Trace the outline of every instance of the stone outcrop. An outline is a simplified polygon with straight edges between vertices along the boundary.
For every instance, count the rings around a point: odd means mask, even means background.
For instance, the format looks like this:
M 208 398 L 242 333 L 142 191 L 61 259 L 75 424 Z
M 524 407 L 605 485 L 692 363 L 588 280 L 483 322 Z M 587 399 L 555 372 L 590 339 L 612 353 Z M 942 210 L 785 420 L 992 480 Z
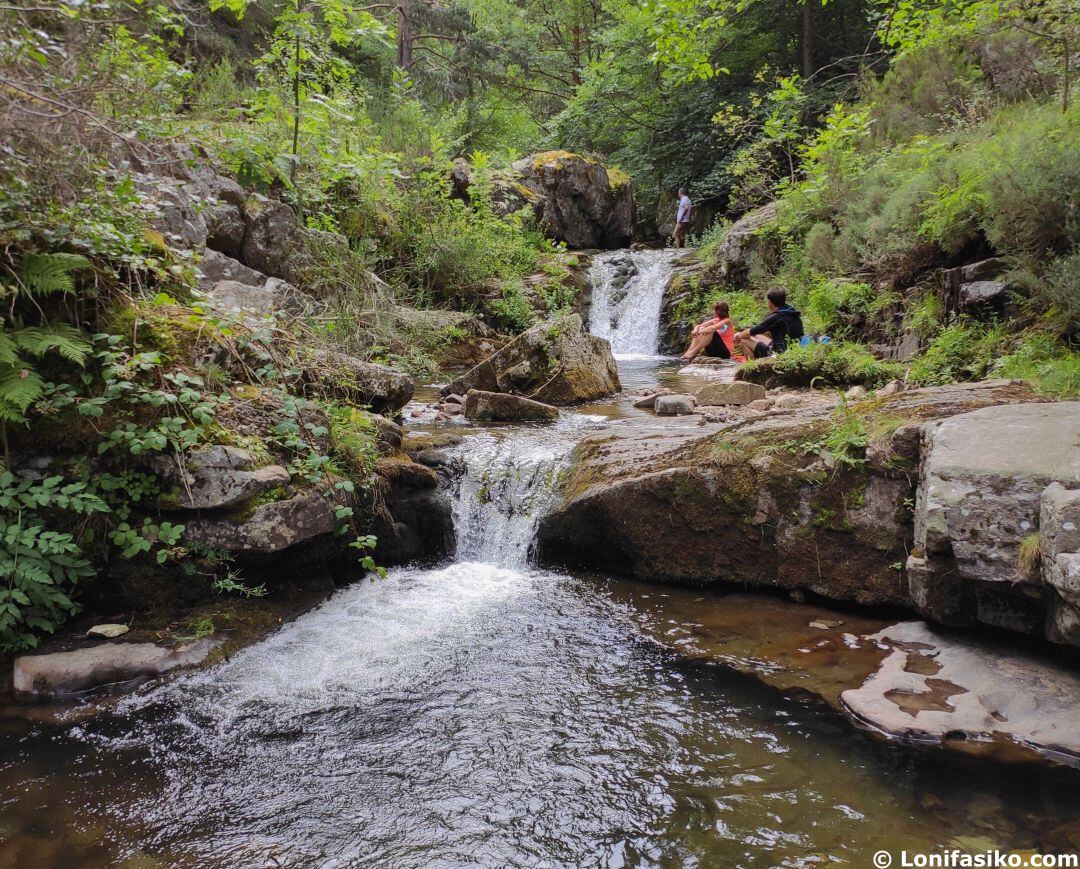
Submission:
M 724 237 L 719 249 L 720 277 L 735 285 L 742 285 L 749 276 L 752 256 L 761 248 L 761 230 L 776 219 L 779 213 L 779 203 L 773 202 L 748 212 L 732 225 Z
M 926 425 L 922 430 L 922 466 L 916 501 L 914 550 L 906 565 L 913 603 L 923 615 L 949 625 L 971 625 L 980 623 L 1075 643 L 1079 638 L 1072 626 L 1080 616 L 1066 576 L 1076 541 L 1071 535 L 1073 521 L 1071 489 L 1080 488 L 1080 401 L 991 407 Z M 1044 514 L 1048 523 L 1045 558 L 1040 562 L 1040 522 Z
M 18 657 L 14 664 L 14 689 L 19 694 L 49 697 L 75 694 L 137 679 L 152 678 L 180 667 L 195 665 L 203 661 L 216 645 L 213 640 L 206 638 L 170 648 L 151 643 L 105 643 L 71 651 Z
M 902 392 L 874 402 L 865 423 L 871 432 L 880 418 L 882 432 L 850 467 L 815 446 L 834 423 L 830 405 L 772 411 L 723 425 L 708 424 L 684 431 L 649 429 L 633 436 L 587 438 L 577 447 L 565 485 L 565 501 L 541 521 L 538 538 L 540 561 L 621 573 L 648 580 L 693 584 L 732 583 L 810 590 L 829 598 L 868 604 L 912 605 L 903 563 L 913 544 L 910 511 L 920 453 L 920 426 L 927 420 L 941 419 L 979 407 L 1033 399 L 1029 389 L 1006 380 Z
M 185 526 L 185 539 L 206 547 L 244 556 L 270 556 L 292 547 L 332 533 L 336 528 L 335 503 L 320 492 L 308 490 L 298 493 L 287 499 L 258 504 L 249 516 L 241 518 L 220 517 L 200 518 L 188 521 Z
M 1010 304 L 1012 296 L 1018 289 L 1002 277 L 1009 267 L 999 258 L 990 258 L 971 264 L 942 271 L 941 296 L 947 313 L 961 312 L 974 314 L 990 312 L 1005 313 Z
M 464 416 L 470 420 L 493 422 L 552 422 L 557 419 L 559 412 L 557 408 L 551 405 L 514 395 L 473 389 L 465 395 Z
M 251 454 L 245 450 L 228 446 L 215 445 L 196 449 L 187 455 L 182 466 L 172 457 L 159 457 L 155 466 L 158 478 L 170 485 L 172 493 L 159 504 L 166 509 L 207 510 L 230 508 L 265 492 L 289 485 L 290 473 L 281 465 L 268 465 L 257 468 Z
M 549 404 L 562 405 L 591 400 L 615 393 L 621 388 L 615 363 L 608 342 L 587 333 L 579 315 L 575 313 L 531 327 L 478 365 L 442 389 L 443 395 L 455 394 L 464 395 L 472 389 L 519 395 Z
M 301 353 L 305 379 L 321 392 L 366 405 L 375 413 L 392 415 L 398 412 L 411 400 L 415 386 L 411 377 L 395 369 L 377 363 L 367 362 L 347 354 L 320 348 L 309 348 Z
M 552 239 L 564 242 L 571 248 L 616 248 L 628 246 L 633 236 L 635 213 L 633 196 L 628 178 L 593 159 L 564 151 L 551 151 L 533 155 L 513 164 L 513 169 L 521 184 L 532 196 L 521 195 L 531 204 L 541 229 Z

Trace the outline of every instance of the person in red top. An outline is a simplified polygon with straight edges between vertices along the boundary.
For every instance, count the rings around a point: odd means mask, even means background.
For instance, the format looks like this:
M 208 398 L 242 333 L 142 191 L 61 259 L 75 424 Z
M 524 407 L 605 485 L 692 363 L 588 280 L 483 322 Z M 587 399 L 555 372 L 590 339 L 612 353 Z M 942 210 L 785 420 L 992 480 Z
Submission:
M 734 357 L 734 325 L 730 317 L 728 303 L 720 301 L 714 305 L 713 316 L 694 327 L 691 337 L 691 344 L 681 357 L 684 361 L 690 361 L 703 351 L 706 356 L 729 359 Z

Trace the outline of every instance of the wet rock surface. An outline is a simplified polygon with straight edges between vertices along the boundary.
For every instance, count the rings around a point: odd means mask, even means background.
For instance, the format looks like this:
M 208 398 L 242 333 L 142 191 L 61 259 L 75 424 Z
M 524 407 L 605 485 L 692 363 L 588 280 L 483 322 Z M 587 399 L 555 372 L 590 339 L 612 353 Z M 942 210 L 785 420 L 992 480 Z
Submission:
M 117 683 L 158 676 L 176 668 L 198 664 L 214 649 L 214 640 L 206 638 L 171 648 L 151 643 L 104 643 L 72 651 L 18 657 L 14 663 L 14 689 L 19 694 L 45 697 L 75 694 Z

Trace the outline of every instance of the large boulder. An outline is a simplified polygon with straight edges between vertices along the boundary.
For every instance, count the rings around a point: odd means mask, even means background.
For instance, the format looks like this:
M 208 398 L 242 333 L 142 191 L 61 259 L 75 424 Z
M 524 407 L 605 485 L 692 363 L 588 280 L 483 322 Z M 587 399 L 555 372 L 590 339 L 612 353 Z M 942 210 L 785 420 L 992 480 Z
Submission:
M 361 360 L 351 355 L 322 348 L 308 348 L 300 353 L 305 379 L 321 392 L 367 406 L 376 414 L 395 414 L 411 400 L 414 389 L 414 380 L 404 373 L 388 366 Z
M 744 283 L 748 277 L 753 255 L 761 249 L 761 231 L 776 219 L 779 213 L 779 203 L 773 202 L 750 211 L 733 224 L 724 237 L 719 247 L 720 273 L 721 277 L 736 285 Z
M 214 445 L 199 448 L 188 453 L 182 464 L 172 457 L 159 457 L 156 467 L 159 479 L 171 486 L 172 491 L 158 502 L 165 509 L 204 510 L 232 508 L 254 497 L 289 484 L 291 474 L 281 465 L 268 465 L 256 468 L 253 458 L 248 451 L 230 446 Z
M 302 250 L 303 242 L 302 232 L 294 212 L 286 203 L 254 195 L 247 200 L 244 207 L 246 226 L 242 247 L 242 260 L 250 267 L 271 276 L 295 281 L 295 272 L 290 260 Z
M 513 164 L 513 168 L 526 192 L 516 191 L 522 200 L 532 205 L 539 225 L 548 236 L 573 248 L 616 248 L 628 246 L 632 239 L 635 217 L 634 201 L 629 178 L 593 159 L 564 151 L 550 151 L 533 155 Z
M 615 361 L 607 341 L 590 334 L 585 330 L 580 315 L 573 313 L 535 326 L 524 332 L 481 363 L 442 389 L 444 395 L 454 394 L 463 395 L 472 389 L 521 395 L 544 403 L 560 405 L 592 400 L 618 392 L 621 388 Z
M 469 391 L 465 397 L 464 416 L 470 420 L 493 422 L 552 422 L 557 419 L 559 412 L 557 408 L 551 405 L 510 394 L 475 390 Z
M 1069 626 L 1080 614 L 1068 589 L 1069 559 L 1059 560 L 1075 542 L 1068 534 L 1072 500 L 1063 490 L 1080 489 L 1080 402 L 1027 403 L 976 410 L 922 428 L 923 458 L 916 499 L 914 550 L 906 562 L 911 596 L 918 610 L 929 618 L 951 625 L 983 624 L 1075 642 L 1080 639 Z M 1050 576 L 1040 569 L 1040 518 L 1045 515 L 1050 526 L 1043 554 Z

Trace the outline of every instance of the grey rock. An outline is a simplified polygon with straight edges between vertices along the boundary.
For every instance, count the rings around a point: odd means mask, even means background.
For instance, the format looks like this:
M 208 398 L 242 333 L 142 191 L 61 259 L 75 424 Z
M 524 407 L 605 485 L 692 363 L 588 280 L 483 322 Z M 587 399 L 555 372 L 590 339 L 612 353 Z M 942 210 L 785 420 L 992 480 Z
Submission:
M 465 394 L 472 389 L 494 392 L 519 393 L 538 401 L 559 405 L 595 399 L 618 392 L 621 388 L 615 363 L 608 342 L 586 332 L 579 314 L 572 314 L 531 327 L 488 358 L 442 389 L 443 394 Z
M 111 639 L 121 636 L 129 632 L 130 628 L 124 624 L 119 624 L 108 623 L 91 626 L 87 631 L 87 636 L 100 638 Z
M 216 644 L 207 638 L 173 648 L 168 648 L 151 643 L 106 643 L 68 652 L 23 656 L 15 659 L 13 683 L 16 693 L 46 697 L 73 694 L 141 678 L 155 677 L 179 667 L 195 665 L 205 659 Z
M 248 198 L 245 204 L 246 231 L 242 247 L 243 260 L 251 267 L 268 275 L 292 281 L 296 280 L 295 270 L 291 264 L 292 257 L 301 251 L 303 244 L 302 231 L 291 208 L 284 203 L 259 196 Z
M 760 207 L 749 212 L 733 224 L 724 237 L 719 250 L 721 277 L 740 284 L 748 276 L 752 254 L 760 247 L 759 233 L 767 225 L 776 219 L 779 213 L 779 203 L 773 202 Z
M 211 249 L 206 249 L 203 253 L 202 258 L 197 266 L 200 273 L 199 285 L 205 290 L 211 289 L 218 281 L 233 281 L 248 285 L 261 286 L 266 282 L 268 276 L 244 265 L 237 260 L 227 255 Z
M 247 451 L 229 446 L 215 445 L 194 450 L 188 454 L 182 467 L 175 459 L 162 457 L 154 462 L 154 469 L 172 488 L 171 498 L 159 503 L 159 507 L 192 510 L 209 510 L 233 507 L 261 493 L 290 484 L 290 475 L 284 467 L 275 464 L 252 470 L 253 460 Z
M 767 394 L 765 388 L 761 385 L 744 382 L 734 382 L 730 383 L 710 383 L 698 390 L 695 396 L 698 405 L 746 405 L 752 402 L 766 399 Z
M 695 400 L 693 396 L 682 394 L 674 394 L 657 397 L 654 407 L 657 416 L 679 416 L 693 414 L 695 407 Z
M 1042 578 L 1048 588 L 1047 638 L 1055 642 L 1080 645 L 1080 489 L 1067 489 L 1055 482 L 1044 490 L 1041 497 L 1039 527 L 1039 536 Z
M 470 390 L 465 397 L 464 414 L 467 419 L 480 421 L 499 422 L 554 422 L 560 413 L 556 407 L 536 401 L 509 394 L 476 390 Z
M 198 518 L 185 523 L 185 538 L 201 545 L 235 554 L 254 555 L 271 555 L 334 531 L 337 525 L 334 503 L 321 493 L 308 491 L 299 493 L 288 499 L 262 504 L 255 508 L 251 516 L 240 522 L 227 518 Z
M 203 215 L 207 228 L 206 247 L 234 257 L 241 253 L 246 230 L 246 226 L 242 209 L 239 205 L 223 202 L 207 208 Z
M 960 308 L 965 309 L 976 308 L 980 306 L 990 306 L 1002 303 L 1006 300 L 1011 288 L 1008 283 L 997 281 L 977 281 L 961 285 L 959 292 Z
M 397 414 L 411 399 L 415 388 L 412 378 L 402 372 L 384 365 L 364 361 L 350 355 L 321 348 L 306 348 L 303 357 L 305 378 L 321 392 L 368 406 L 376 414 Z
M 1044 584 L 1039 572 L 1030 570 L 1020 559 L 1020 544 L 1039 527 L 1043 493 L 1055 481 L 1067 488 L 1080 486 L 1080 403 L 1074 402 L 1016 404 L 977 410 L 922 427 L 922 473 L 916 496 L 914 552 L 908 560 L 908 581 L 912 598 L 921 613 L 945 624 L 964 625 L 983 623 L 1027 633 L 1043 633 L 1045 616 Z M 1054 513 L 1053 497 L 1047 508 Z
M 653 410 L 657 399 L 662 396 L 673 394 L 673 391 L 667 388 L 663 388 L 636 400 L 633 403 L 633 407 L 638 409 Z
M 867 394 L 867 389 L 859 384 L 848 389 L 845 393 L 845 398 L 849 401 L 856 401 L 864 398 Z

